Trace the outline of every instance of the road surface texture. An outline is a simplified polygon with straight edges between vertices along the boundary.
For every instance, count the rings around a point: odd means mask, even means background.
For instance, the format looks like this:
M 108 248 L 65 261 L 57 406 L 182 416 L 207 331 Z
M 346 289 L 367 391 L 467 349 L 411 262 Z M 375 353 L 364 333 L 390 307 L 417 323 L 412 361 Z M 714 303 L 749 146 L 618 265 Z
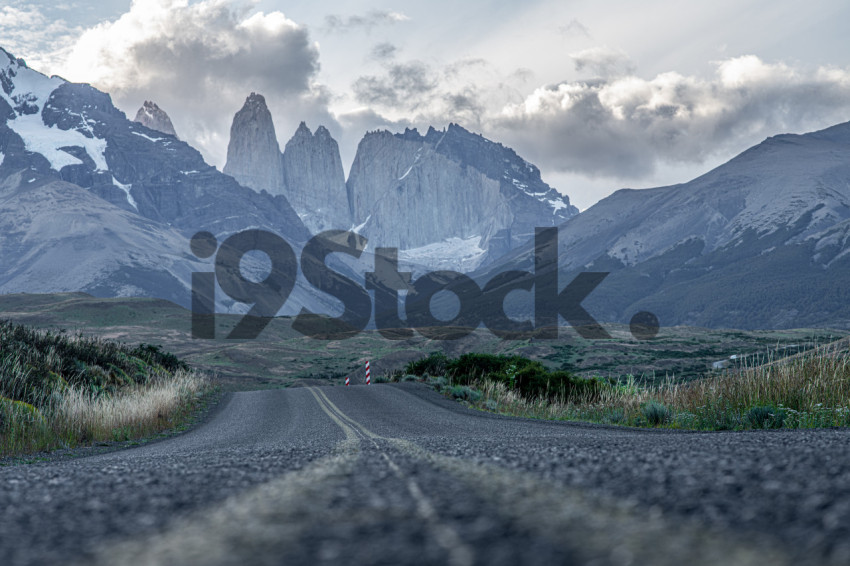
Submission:
M 133 449 L 66 461 L 0 468 L 0 565 L 78 564 L 235 564 L 566 564 L 615 565 L 850 564 L 850 431 L 844 430 L 689 433 L 532 421 L 475 412 L 415 384 L 248 391 L 230 395 L 207 423 L 184 435 Z

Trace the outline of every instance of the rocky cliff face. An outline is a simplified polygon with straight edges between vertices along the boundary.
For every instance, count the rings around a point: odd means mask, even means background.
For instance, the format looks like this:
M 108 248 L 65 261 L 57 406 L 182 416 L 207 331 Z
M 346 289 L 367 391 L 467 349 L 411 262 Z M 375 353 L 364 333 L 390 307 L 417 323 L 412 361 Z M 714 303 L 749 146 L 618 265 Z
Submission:
M 223 172 L 232 176 L 241 184 L 259 191 L 264 190 L 273 195 L 283 194 L 283 170 L 280 151 L 271 114 L 262 95 L 250 93 L 243 106 L 234 117 L 231 129 L 226 162 Z
M 361 232 L 381 246 L 397 247 L 408 252 L 401 255 L 414 262 L 433 263 L 434 245 L 441 244 L 441 253 L 463 252 L 465 269 L 497 258 L 532 238 L 535 227 L 556 225 L 578 213 L 568 199 L 544 183 L 537 168 L 522 159 L 512 150 L 452 124 L 445 132 L 430 128 L 424 137 L 413 129 L 394 135 L 385 131 L 368 133 L 359 144 L 347 184 L 353 220 Z
M 287 144 L 281 159 L 275 159 L 279 153 L 270 114 L 261 95 L 252 94 L 234 119 L 225 171 L 246 186 L 284 195 L 311 232 L 354 227 L 378 246 L 400 248 L 401 259 L 427 268 L 450 268 L 466 271 L 496 259 L 532 238 L 535 227 L 556 225 L 578 213 L 569 200 L 542 181 L 539 170 L 509 149 L 453 124 L 444 132 L 430 128 L 425 136 L 412 129 L 395 135 L 385 131 L 368 133 L 360 143 L 346 183 L 337 143 L 322 125 L 313 134 L 303 121 Z
M 160 109 L 156 103 L 149 101 L 145 101 L 137 113 L 134 121 L 140 123 L 150 129 L 154 130 L 177 137 L 177 135 L 172 123 L 167 113 Z
M 351 227 L 351 218 L 344 174 L 338 145 L 325 127 L 319 126 L 314 135 L 303 121 L 293 136 L 286 145 L 283 155 L 283 192 L 304 223 L 315 233 L 329 229 L 347 229 Z

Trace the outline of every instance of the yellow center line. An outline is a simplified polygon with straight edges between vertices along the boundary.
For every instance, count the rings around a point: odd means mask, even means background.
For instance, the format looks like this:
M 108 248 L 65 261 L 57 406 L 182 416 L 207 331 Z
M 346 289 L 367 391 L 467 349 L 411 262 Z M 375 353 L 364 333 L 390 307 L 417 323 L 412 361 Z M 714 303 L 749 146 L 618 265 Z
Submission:
M 346 437 L 346 440 L 350 441 L 359 440 L 360 437 L 353 428 L 349 426 L 334 414 L 324 403 L 314 389 L 307 387 L 308 391 L 314 396 L 319 406 L 343 431 Z
M 428 525 L 434 540 L 448 553 L 448 563 L 454 566 L 467 566 L 475 563 L 472 548 L 464 543 L 461 537 L 454 528 L 447 524 L 441 522 L 437 512 L 414 478 L 407 476 L 385 451 L 381 451 L 381 455 L 386 461 L 391 470 L 400 480 L 404 481 L 408 491 L 416 504 L 416 512 Z M 341 427 L 349 439 L 349 434 L 356 436 L 355 430 L 371 441 L 376 448 L 380 448 L 376 440 L 383 440 L 398 446 L 404 442 L 399 439 L 387 438 L 379 435 L 371 431 L 347 415 L 338 407 L 319 389 L 309 387 L 308 390 L 313 394 L 323 411 L 331 417 L 333 421 Z
M 392 439 L 384 437 L 373 432 L 368 429 L 348 416 L 329 399 L 324 392 L 319 389 L 314 390 L 337 415 L 341 419 L 351 426 L 355 428 L 368 437 L 372 439 L 378 439 L 388 441 L 392 440 Z

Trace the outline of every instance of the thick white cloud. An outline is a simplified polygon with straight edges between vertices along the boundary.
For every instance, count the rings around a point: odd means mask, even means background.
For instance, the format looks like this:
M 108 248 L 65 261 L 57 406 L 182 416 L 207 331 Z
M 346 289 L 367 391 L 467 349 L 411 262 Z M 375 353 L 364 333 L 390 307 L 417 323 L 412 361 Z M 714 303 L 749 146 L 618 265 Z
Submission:
M 90 83 L 112 95 L 118 105 L 133 114 L 145 99 L 155 100 L 169 114 L 179 135 L 200 149 L 211 162 L 223 166 L 232 117 L 252 90 L 264 94 L 273 113 L 283 142 L 292 134 L 300 119 L 337 128 L 327 109 L 329 94 L 314 81 L 319 65 L 319 52 L 305 29 L 278 12 L 252 12 L 250 5 L 237 5 L 227 0 L 205 0 L 191 4 L 186 0 L 134 0 L 129 11 L 113 22 L 104 22 L 83 32 L 68 54 L 55 63 L 54 68 L 70 80 Z
M 578 75 L 587 78 L 522 90 L 530 78 L 522 72 L 505 77 L 497 75 L 486 61 L 466 60 L 440 66 L 420 61 L 385 60 L 383 74 L 362 76 L 352 86 L 358 101 L 399 123 L 407 122 L 421 127 L 432 123 L 438 127 L 453 120 L 515 148 L 520 154 L 551 173 L 556 171 L 633 184 L 655 178 L 658 168 L 681 170 L 681 165 L 691 165 L 696 175 L 700 165 L 729 157 L 768 136 L 786 132 L 806 132 L 850 119 L 850 70 L 838 68 L 796 68 L 780 62 L 769 63 L 751 55 L 714 62 L 715 73 L 707 78 L 673 72 L 662 73 L 652 78 L 641 78 L 625 52 L 598 46 L 569 55 Z
M 499 114 L 488 118 L 488 129 L 498 137 L 523 148 L 529 158 L 553 169 L 603 176 L 639 178 L 651 174 L 659 163 L 700 163 L 710 156 L 732 150 L 740 150 L 764 137 L 778 133 L 822 127 L 850 118 L 850 70 L 821 67 L 812 71 L 798 70 L 781 63 L 769 64 L 754 56 L 743 56 L 716 63 L 716 74 L 709 80 L 668 72 L 647 80 L 630 74 L 614 78 L 569 82 L 538 88 L 522 102 L 506 105 Z

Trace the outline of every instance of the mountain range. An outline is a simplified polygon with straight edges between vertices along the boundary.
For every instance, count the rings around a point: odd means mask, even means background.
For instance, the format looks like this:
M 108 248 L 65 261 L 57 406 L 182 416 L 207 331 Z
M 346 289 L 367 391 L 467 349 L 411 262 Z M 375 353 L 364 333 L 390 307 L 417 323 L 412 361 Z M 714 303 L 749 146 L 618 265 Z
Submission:
M 260 193 L 243 186 L 206 163 L 198 151 L 175 137 L 130 120 L 112 104 L 110 97 L 88 85 L 70 83 L 58 77 L 47 77 L 27 67 L 25 62 L 0 49 L 0 225 L 0 292 L 84 291 L 99 296 L 151 296 L 164 298 L 189 306 L 192 271 L 209 271 L 209 266 L 191 255 L 188 240 L 196 232 L 209 231 L 221 238 L 249 227 L 271 231 L 298 245 L 311 235 L 284 197 Z M 307 286 L 301 285 L 293 292 L 306 304 L 316 305 L 329 302 Z M 225 298 L 219 306 L 225 310 L 244 308 Z M 262 271 L 262 263 L 248 261 L 247 270 Z
M 850 327 L 850 309 L 845 282 L 850 274 L 850 122 L 805 135 L 775 135 L 689 183 L 643 190 L 619 190 L 580 214 L 565 196 L 545 183 L 538 168 L 504 146 L 454 124 L 442 129 L 368 132 L 361 141 L 346 178 L 337 143 L 323 125 L 313 131 L 303 122 L 281 150 L 270 112 L 261 94 L 252 93 L 234 117 L 224 171 L 207 164 L 199 152 L 177 137 L 169 116 L 152 101 L 145 101 L 133 122 L 114 106 L 109 95 L 90 86 L 40 74 L 4 50 L 0 51 L 0 292 L 84 291 L 99 296 L 153 296 L 189 306 L 192 272 L 212 270 L 211 261 L 193 256 L 188 241 L 197 231 L 211 232 L 219 239 L 252 227 L 278 234 L 299 252 L 312 234 L 329 229 L 354 229 L 370 241 L 360 261 L 333 256 L 328 262 L 343 276 L 362 282 L 376 247 L 398 247 L 400 263 L 415 273 L 444 268 L 468 273 L 482 284 L 507 270 L 532 270 L 534 228 L 559 226 L 559 272 L 562 286 L 583 270 L 610 273 L 582 304 L 597 320 L 627 322 L 638 311 L 654 312 L 662 324 L 737 328 Z M 301 275 L 283 312 L 302 309 L 338 315 L 339 302 L 310 286 Z M 531 316 L 530 292 L 509 294 L 505 310 L 519 318 Z M 265 268 L 261 258 L 245 257 L 242 270 L 260 278 Z M 247 306 L 219 295 L 219 309 L 243 313 Z
M 531 239 L 536 226 L 555 226 L 578 213 L 569 199 L 542 181 L 539 169 L 518 156 L 514 151 L 452 123 L 442 132 L 430 127 L 425 136 L 412 128 L 396 135 L 386 131 L 368 132 L 359 144 L 349 175 L 346 180 L 337 143 L 326 128 L 320 125 L 314 133 L 302 122 L 281 153 L 271 115 L 262 96 L 252 92 L 234 118 L 224 171 L 244 185 L 285 197 L 311 231 L 352 228 L 380 246 L 399 248 L 402 259 L 429 269 L 452 269 L 467 271 L 492 262 Z
M 850 123 L 846 123 L 803 135 L 784 134 L 771 137 L 711 171 L 687 183 L 654 189 L 620 190 L 563 224 L 559 232 L 559 261 L 562 285 L 581 271 L 597 271 L 610 273 L 582 305 L 598 319 L 626 322 L 640 310 L 654 313 L 662 324 L 751 329 L 763 328 L 826 327 L 847 328 L 850 324 L 850 245 Z M 533 254 L 529 245 L 475 276 L 483 281 L 508 269 L 532 270 Z M 514 316 L 528 316 L 532 309 L 529 300 L 516 300 L 512 305 Z

